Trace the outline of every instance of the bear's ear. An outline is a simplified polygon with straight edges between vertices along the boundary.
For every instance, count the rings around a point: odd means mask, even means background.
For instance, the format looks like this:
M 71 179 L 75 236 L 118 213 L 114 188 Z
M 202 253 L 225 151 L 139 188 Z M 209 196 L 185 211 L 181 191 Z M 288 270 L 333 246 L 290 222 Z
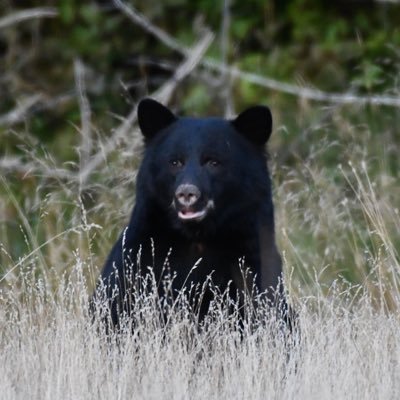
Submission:
M 231 121 L 235 128 L 250 141 L 255 144 L 261 146 L 267 142 L 272 132 L 272 116 L 269 108 L 265 106 L 256 106 L 249 108 L 238 115 L 235 119 Z
M 146 98 L 141 101 L 138 106 L 138 122 L 142 133 L 147 140 L 150 140 L 157 133 L 168 126 L 172 123 L 178 119 L 169 109 L 158 102 L 150 98 Z

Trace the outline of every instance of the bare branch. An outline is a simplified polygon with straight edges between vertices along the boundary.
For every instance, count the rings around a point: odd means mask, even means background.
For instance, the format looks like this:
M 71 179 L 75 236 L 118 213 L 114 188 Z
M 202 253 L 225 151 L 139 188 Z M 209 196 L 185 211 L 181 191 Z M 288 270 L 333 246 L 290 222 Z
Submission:
M 78 100 L 80 111 L 81 126 L 80 133 L 82 137 L 81 141 L 81 145 L 79 150 L 80 162 L 80 169 L 83 170 L 88 162 L 91 152 L 92 147 L 91 132 L 91 111 L 89 102 L 86 95 L 85 78 L 85 68 L 82 62 L 78 58 L 74 63 L 74 67 L 75 81 Z
M 16 124 L 23 122 L 33 108 L 37 111 L 40 111 L 54 108 L 60 105 L 67 103 L 73 99 L 73 96 L 69 94 L 63 94 L 57 97 L 49 98 L 42 94 L 37 93 L 19 102 L 19 105 L 15 109 L 10 111 L 3 115 L 0 115 L 0 127 L 9 127 Z
M 144 16 L 132 7 L 127 5 L 121 0 L 113 0 L 115 6 L 123 12 L 127 16 L 137 25 L 141 27 L 145 30 L 152 34 L 168 47 L 186 56 L 189 52 L 189 49 L 184 48 L 171 36 L 156 26 L 150 23 L 145 16 Z
M 74 174 L 64 169 L 56 168 L 51 168 L 42 164 L 38 164 L 34 162 L 28 162 L 24 161 L 19 157 L 0 157 L 0 171 L 3 171 L 3 174 L 7 172 L 19 173 L 24 176 L 27 175 L 43 176 L 47 178 L 52 178 L 66 180 L 70 180 L 75 178 Z
M 286 83 L 267 77 L 258 75 L 250 72 L 246 72 L 234 67 L 229 67 L 206 56 L 200 63 L 206 67 L 223 74 L 228 74 L 233 78 L 239 78 L 265 88 L 274 90 L 296 96 L 302 98 L 311 100 L 329 102 L 339 104 L 351 104 L 364 105 L 368 104 L 400 107 L 400 98 L 392 96 L 382 96 L 378 95 L 368 96 L 360 96 L 350 93 L 329 93 L 319 90 Z M 133 22 L 141 27 L 153 35 L 168 47 L 186 56 L 190 50 L 181 44 L 168 34 L 152 24 L 147 18 L 135 10 L 132 6 L 128 6 L 120 0 L 113 0 L 115 5 Z
M 228 63 L 229 35 L 229 31 L 231 22 L 231 11 L 230 13 L 231 0 L 224 0 L 223 3 L 222 17 L 221 40 L 221 64 L 226 67 Z M 232 93 L 233 79 L 229 73 L 221 73 L 221 95 L 224 100 L 225 104 L 225 117 L 232 117 L 234 114 L 234 106 Z
M 40 94 L 36 94 L 27 98 L 20 102 L 19 106 L 13 110 L 10 111 L 4 115 L 0 116 L 0 126 L 9 126 L 16 123 L 21 122 L 32 107 L 39 103 L 44 97 Z
M 0 19 L 0 29 L 5 28 L 10 26 L 27 20 L 41 18 L 52 18 L 58 16 L 58 12 L 56 8 L 50 7 L 45 7 L 43 8 L 36 8 L 24 10 L 8 15 Z
M 331 102 L 337 104 L 351 104 L 364 105 L 368 104 L 377 105 L 383 105 L 396 107 L 400 107 L 400 98 L 391 96 L 361 96 L 350 93 L 329 93 L 321 91 L 321 90 L 298 86 L 282 82 L 266 77 L 261 76 L 250 72 L 245 72 L 233 67 L 227 67 L 228 70 L 233 78 L 239 78 L 266 88 L 282 92 L 310 100 Z M 216 70 L 222 70 L 225 68 L 216 62 L 212 67 Z
M 214 38 L 214 34 L 208 31 L 199 41 L 193 49 L 187 56 L 187 58 L 177 69 L 173 77 L 168 81 L 156 92 L 153 95 L 156 99 L 163 103 L 168 103 L 173 92 L 178 84 L 193 71 L 193 70 L 201 61 L 205 53 L 209 47 Z
M 387 3 L 396 4 L 400 4 L 400 0 L 374 0 L 375 2 L 380 3 Z

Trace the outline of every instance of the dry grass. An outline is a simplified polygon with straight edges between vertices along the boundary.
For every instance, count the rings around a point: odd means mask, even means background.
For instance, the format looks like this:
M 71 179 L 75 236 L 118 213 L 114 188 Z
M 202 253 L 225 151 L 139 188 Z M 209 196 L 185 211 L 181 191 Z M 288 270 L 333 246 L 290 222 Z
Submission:
M 301 327 L 301 343 L 293 344 L 293 338 L 285 341 L 273 321 L 254 331 L 245 333 L 243 339 L 221 313 L 201 332 L 195 329 L 184 306 L 175 313 L 168 327 L 162 325 L 156 315 L 153 298 L 143 298 L 140 317 L 142 322 L 132 334 L 121 333 L 107 338 L 97 324 L 91 324 L 86 312 L 87 294 L 83 272 L 85 266 L 78 261 L 69 282 L 60 286 L 57 293 L 49 294 L 43 281 L 32 278 L 32 272 L 24 273 L 24 296 L 4 292 L 0 320 L 2 331 L 0 365 L 1 399 L 126 399 L 131 398 L 154 399 L 244 399 L 396 399 L 400 392 L 400 345 L 397 339 L 400 333 L 400 322 L 397 317 L 374 309 L 367 293 L 362 294 L 350 312 L 344 293 L 338 293 L 333 299 L 312 297 L 299 299 L 299 319 Z

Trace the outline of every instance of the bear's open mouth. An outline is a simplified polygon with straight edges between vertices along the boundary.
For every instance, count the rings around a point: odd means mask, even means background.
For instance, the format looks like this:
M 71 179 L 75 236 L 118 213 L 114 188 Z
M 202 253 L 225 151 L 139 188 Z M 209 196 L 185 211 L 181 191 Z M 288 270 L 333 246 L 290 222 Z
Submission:
M 204 218 L 206 214 L 206 210 L 204 208 L 203 210 L 194 212 L 189 210 L 182 210 L 178 212 L 178 217 L 183 220 L 200 220 Z
M 211 200 L 209 200 L 206 205 L 202 210 L 195 211 L 190 207 L 186 207 L 179 210 L 178 211 L 178 218 L 184 221 L 199 221 L 203 220 L 211 209 L 214 208 L 214 202 Z

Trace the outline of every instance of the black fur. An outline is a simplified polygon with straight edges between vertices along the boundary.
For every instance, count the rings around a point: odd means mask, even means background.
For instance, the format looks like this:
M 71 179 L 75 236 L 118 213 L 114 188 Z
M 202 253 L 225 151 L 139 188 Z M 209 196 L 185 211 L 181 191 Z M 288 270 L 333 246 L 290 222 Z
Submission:
M 151 99 L 145 99 L 139 104 L 138 113 L 139 125 L 145 138 L 145 154 L 137 177 L 136 203 L 128 226 L 114 246 L 104 267 L 101 278 L 110 299 L 111 317 L 114 324 L 118 324 L 120 312 L 127 309 L 122 300 L 129 290 L 126 270 L 128 263 L 135 273 L 152 265 L 157 281 L 161 278 L 163 265 L 170 249 L 169 268 L 177 274 L 173 284 L 174 293 L 193 284 L 202 284 L 211 273 L 213 283 L 223 292 L 229 287 L 229 295 L 235 300 L 245 287 L 238 260 L 244 259 L 258 292 L 266 292 L 266 298 L 273 303 L 276 299 L 276 292 L 284 310 L 287 309 L 280 278 L 282 274 L 281 260 L 275 245 L 274 228 L 274 217 L 270 179 L 267 167 L 265 145 L 270 136 L 272 128 L 272 118 L 268 107 L 258 106 L 246 110 L 233 120 L 218 118 L 178 118 L 167 108 Z M 200 318 L 206 314 L 213 294 L 207 290 L 200 306 Z M 112 288 L 119 287 L 119 296 L 111 299 Z M 193 266 L 200 259 L 198 267 L 188 275 Z M 135 257 L 140 248 L 140 261 Z M 155 255 L 151 249 L 154 242 Z

